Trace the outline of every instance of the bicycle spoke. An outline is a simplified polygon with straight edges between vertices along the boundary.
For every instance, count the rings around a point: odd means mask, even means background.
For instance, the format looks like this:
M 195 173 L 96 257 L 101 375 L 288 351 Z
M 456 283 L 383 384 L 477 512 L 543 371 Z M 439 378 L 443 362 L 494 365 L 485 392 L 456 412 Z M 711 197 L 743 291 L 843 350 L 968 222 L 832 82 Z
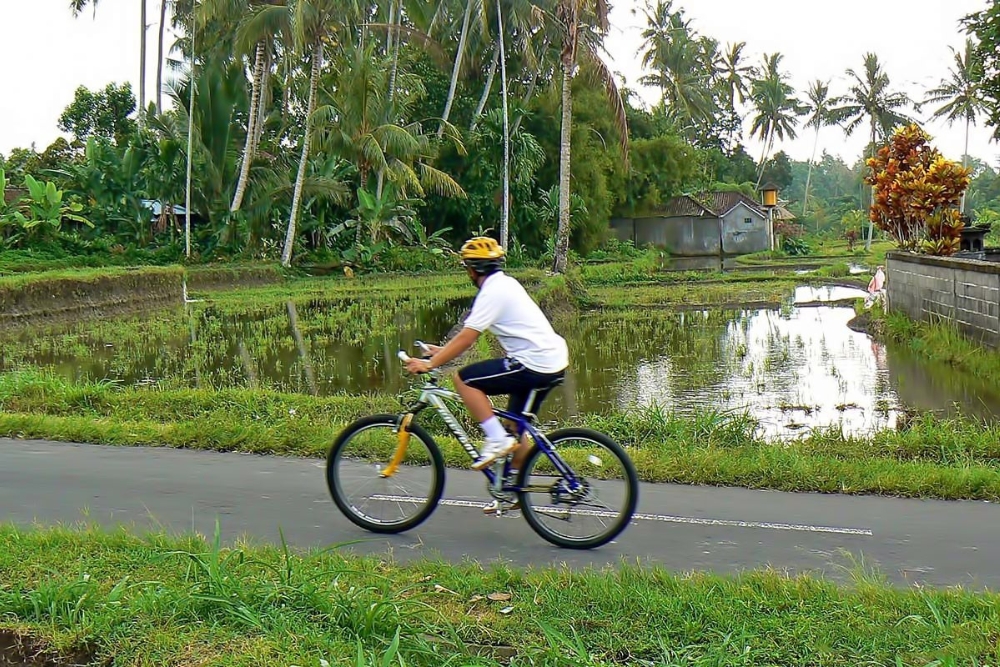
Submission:
M 632 496 L 629 472 L 618 453 L 602 442 L 599 437 L 563 437 L 556 444 L 558 455 L 573 473 L 580 487 L 571 491 L 569 482 L 556 472 L 556 467 L 546 454 L 540 453 L 529 462 L 523 490 L 525 501 L 523 508 L 533 516 L 531 521 L 541 532 L 550 534 L 558 542 L 574 544 L 602 541 L 604 535 L 619 531 L 623 517 L 630 516 Z
M 393 526 L 403 524 L 429 506 L 437 481 L 437 474 L 429 450 L 420 438 L 411 437 L 404 458 L 390 477 L 383 477 L 382 472 L 386 470 L 398 446 L 398 436 L 392 423 L 385 422 L 371 424 L 355 432 L 341 445 L 333 472 L 332 487 L 350 511 L 366 523 L 376 526 Z M 399 503 L 396 499 L 401 496 L 425 499 L 422 504 Z

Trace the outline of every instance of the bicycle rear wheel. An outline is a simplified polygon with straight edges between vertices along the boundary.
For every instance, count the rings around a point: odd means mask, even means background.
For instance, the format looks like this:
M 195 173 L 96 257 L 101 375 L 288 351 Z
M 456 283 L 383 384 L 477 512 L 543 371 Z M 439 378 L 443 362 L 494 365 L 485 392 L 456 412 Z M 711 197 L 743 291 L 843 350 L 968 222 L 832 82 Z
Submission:
M 399 533 L 415 527 L 427 519 L 436 508 L 443 494 L 445 469 L 442 455 L 433 438 L 421 427 L 411 423 L 407 429 L 410 435 L 404 452 L 399 451 L 400 441 L 396 431 L 398 415 L 376 415 L 361 419 L 348 426 L 337 438 L 328 455 L 326 474 L 329 491 L 338 508 L 350 521 L 367 530 L 379 533 Z M 400 454 L 395 469 L 391 464 L 396 454 Z
M 571 491 L 567 480 L 560 474 L 546 454 L 536 446 L 518 475 L 519 497 L 524 517 L 533 530 L 549 542 L 565 548 L 588 549 L 603 545 L 617 537 L 628 525 L 636 509 L 639 489 L 638 477 L 633 463 L 622 447 L 606 435 L 589 429 L 573 428 L 556 431 L 547 437 L 562 459 L 573 471 L 582 486 L 578 491 Z

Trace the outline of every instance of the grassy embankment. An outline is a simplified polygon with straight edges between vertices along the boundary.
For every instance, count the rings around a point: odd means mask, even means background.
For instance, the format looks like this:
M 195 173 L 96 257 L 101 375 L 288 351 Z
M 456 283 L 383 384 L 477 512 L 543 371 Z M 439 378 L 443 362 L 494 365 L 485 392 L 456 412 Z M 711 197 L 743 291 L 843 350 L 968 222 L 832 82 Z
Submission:
M 815 666 L 896 665 L 997 665 L 1000 598 L 993 594 L 889 588 L 876 575 L 857 568 L 855 584 L 847 589 L 806 577 L 790 578 L 766 570 L 729 578 L 703 574 L 675 575 L 658 568 L 619 567 L 613 571 L 517 570 L 425 562 L 401 566 L 379 559 L 342 555 L 335 551 L 299 553 L 240 544 L 228 550 L 195 538 L 139 537 L 90 531 L 0 529 L 0 664 L 54 667 L 57 654 L 82 664 L 149 665 L 332 665 L 373 666 L 544 665 L 548 667 L 609 667 L 613 665 L 713 666 L 774 665 Z

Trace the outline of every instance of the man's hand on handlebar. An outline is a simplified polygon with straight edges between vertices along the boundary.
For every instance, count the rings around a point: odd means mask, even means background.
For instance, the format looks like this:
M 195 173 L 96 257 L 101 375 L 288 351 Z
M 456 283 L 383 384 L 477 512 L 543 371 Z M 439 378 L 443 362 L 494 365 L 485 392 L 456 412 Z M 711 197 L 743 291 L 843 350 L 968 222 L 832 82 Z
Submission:
M 411 357 L 406 362 L 406 369 L 412 374 L 428 373 L 432 370 L 429 361 L 424 359 L 413 358 Z
M 417 341 L 414 345 L 422 351 L 424 358 L 412 358 L 401 351 L 400 357 L 404 362 L 407 370 L 412 374 L 429 373 L 432 369 L 429 359 L 442 348 L 435 345 L 427 344 L 421 341 Z

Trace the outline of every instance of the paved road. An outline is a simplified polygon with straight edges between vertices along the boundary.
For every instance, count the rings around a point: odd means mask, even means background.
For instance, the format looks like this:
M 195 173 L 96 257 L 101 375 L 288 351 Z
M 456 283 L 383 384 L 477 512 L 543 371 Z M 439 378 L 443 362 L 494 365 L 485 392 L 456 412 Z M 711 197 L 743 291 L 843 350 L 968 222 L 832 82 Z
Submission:
M 518 513 L 504 518 L 487 517 L 466 501 L 486 501 L 480 473 L 450 469 L 445 493 L 448 500 L 424 525 L 402 536 L 376 536 L 355 527 L 340 515 L 326 490 L 321 461 L 155 448 L 123 448 L 0 439 L 0 522 L 53 524 L 95 521 L 107 526 L 126 524 L 138 529 L 165 528 L 173 532 L 195 531 L 211 536 L 218 517 L 226 541 L 244 535 L 260 541 L 277 542 L 280 528 L 293 546 L 314 547 L 361 539 L 368 541 L 350 548 L 369 553 L 390 553 L 399 560 L 425 557 L 488 562 L 500 559 L 520 565 L 567 564 L 574 567 L 615 565 L 623 559 L 660 564 L 677 571 L 706 570 L 728 573 L 770 565 L 791 572 L 819 572 L 835 580 L 848 580 L 846 552 L 878 567 L 894 583 L 1000 588 L 1000 506 L 979 502 L 949 502 L 805 494 L 669 485 L 642 485 L 639 510 L 642 514 L 615 543 L 593 551 L 561 550 L 534 535 Z

